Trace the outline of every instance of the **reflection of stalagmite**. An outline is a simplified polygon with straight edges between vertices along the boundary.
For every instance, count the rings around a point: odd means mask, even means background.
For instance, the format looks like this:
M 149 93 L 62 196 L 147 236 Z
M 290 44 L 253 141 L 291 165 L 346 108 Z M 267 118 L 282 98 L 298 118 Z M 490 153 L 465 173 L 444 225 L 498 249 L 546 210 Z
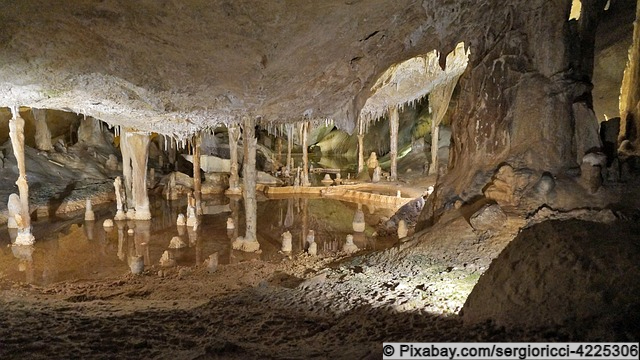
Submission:
M 398 138 L 399 116 L 399 111 L 396 106 L 392 106 L 389 110 L 390 142 L 390 160 L 391 164 L 390 173 L 390 181 L 397 181 L 397 154 Z
M 196 208 L 196 201 L 194 197 L 190 192 L 188 196 L 187 217 L 186 224 L 188 227 L 192 227 L 196 225 L 197 221 Z
M 35 239 L 31 233 L 31 222 L 29 210 L 29 202 L 28 185 L 26 175 L 26 169 L 24 149 L 24 129 L 25 121 L 20 116 L 17 108 L 13 110 L 13 117 L 9 121 L 9 133 L 15 157 L 17 161 L 19 176 L 16 182 L 19 190 L 20 206 L 20 212 L 14 216 L 18 230 L 18 234 L 15 243 L 17 245 L 32 245 Z
M 256 154 L 257 140 L 255 137 L 255 120 L 248 116 L 244 118 L 244 133 L 243 137 L 244 153 L 243 178 L 244 185 L 243 188 L 243 194 L 245 207 L 246 227 L 245 236 L 237 238 L 232 245 L 234 249 L 250 252 L 255 252 L 259 250 L 260 246 L 257 240 L 257 212 L 256 189 Z
M 123 191 L 121 178 L 118 175 L 114 181 L 115 194 L 116 196 L 117 210 L 116 214 L 114 218 L 116 220 L 125 220 L 126 216 L 123 209 L 123 195 L 124 195 Z
M 32 112 L 35 122 L 35 137 L 36 149 L 44 151 L 51 151 L 53 148 L 50 131 L 47 125 L 46 118 L 47 113 L 45 109 L 40 109 L 32 108 Z
M 240 127 L 236 124 L 229 124 L 228 129 L 229 142 L 230 154 L 230 169 L 229 188 L 228 192 L 234 194 L 240 194 L 241 192 L 239 181 L 238 166 L 238 142 L 240 138 Z
M 149 245 L 151 234 L 151 221 L 135 221 L 135 242 L 136 254 L 143 256 L 144 260 L 144 264 L 149 265 L 151 264 L 150 259 L 149 249 Z
M 124 244 L 125 240 L 124 227 L 125 223 L 122 221 L 117 221 L 116 223 L 118 230 L 118 249 L 117 254 L 118 258 L 122 261 L 124 261 L 125 257 Z

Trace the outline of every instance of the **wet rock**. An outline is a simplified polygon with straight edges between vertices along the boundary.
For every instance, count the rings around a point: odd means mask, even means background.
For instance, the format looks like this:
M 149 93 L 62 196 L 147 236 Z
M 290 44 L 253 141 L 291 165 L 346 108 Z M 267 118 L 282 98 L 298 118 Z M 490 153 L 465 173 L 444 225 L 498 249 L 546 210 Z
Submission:
M 502 210 L 499 205 L 495 204 L 487 204 L 471 216 L 470 223 L 473 228 L 478 231 L 485 231 L 494 230 L 498 229 L 503 226 L 507 218 L 505 214 Z

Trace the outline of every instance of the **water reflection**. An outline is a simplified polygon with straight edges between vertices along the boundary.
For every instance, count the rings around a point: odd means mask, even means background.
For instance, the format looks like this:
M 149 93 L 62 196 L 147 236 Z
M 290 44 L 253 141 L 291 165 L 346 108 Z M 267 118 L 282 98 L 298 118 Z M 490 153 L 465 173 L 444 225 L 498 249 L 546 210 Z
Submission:
M 104 219 L 112 219 L 115 214 L 115 203 L 112 211 L 96 211 L 96 221 L 84 221 L 81 214 L 75 219 L 55 222 L 41 221 L 33 224 L 37 242 L 30 250 L 10 246 L 17 234 L 14 229 L 0 228 L 0 276 L 16 281 L 40 284 L 49 284 L 58 281 L 80 279 L 95 279 L 121 276 L 130 272 L 131 259 L 139 257 L 147 270 L 158 266 L 164 252 L 169 251 L 177 266 L 202 266 L 211 254 L 217 253 L 218 263 L 223 264 L 235 263 L 259 258 L 265 261 L 280 261 L 286 255 L 281 252 L 281 237 L 284 232 L 290 231 L 292 235 L 292 255 L 298 254 L 305 250 L 307 234 L 313 229 L 319 255 L 341 251 L 347 234 L 353 234 L 353 242 L 361 249 L 379 249 L 392 244 L 377 244 L 372 235 L 381 217 L 391 217 L 393 210 L 367 206 L 369 211 L 365 212 L 366 230 L 361 233 L 353 233 L 352 221 L 357 205 L 336 200 L 310 197 L 296 197 L 262 200 L 258 202 L 258 240 L 261 244 L 262 254 L 248 253 L 231 250 L 231 243 L 236 237 L 244 235 L 245 223 L 242 198 L 220 196 L 203 199 L 205 214 L 200 217 L 200 225 L 196 228 L 175 225 L 179 213 L 186 213 L 187 200 L 168 201 L 158 198 L 152 199 L 154 218 L 150 221 L 114 221 L 114 228 L 103 228 Z M 188 246 L 181 249 L 167 249 L 173 236 L 180 236 Z M 227 230 L 227 218 L 233 218 L 235 229 Z

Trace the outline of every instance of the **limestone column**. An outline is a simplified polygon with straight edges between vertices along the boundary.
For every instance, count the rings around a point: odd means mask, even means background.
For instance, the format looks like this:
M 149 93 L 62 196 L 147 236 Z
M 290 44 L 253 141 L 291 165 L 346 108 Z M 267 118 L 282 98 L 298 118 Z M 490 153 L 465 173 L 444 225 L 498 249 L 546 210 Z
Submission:
M 307 142 L 308 136 L 309 124 L 308 120 L 301 123 L 302 146 L 303 154 L 303 177 L 301 186 L 310 186 L 309 177 L 309 171 L 308 150 L 308 146 Z
M 9 133 L 13 149 L 17 162 L 19 172 L 19 176 L 16 182 L 19 190 L 20 206 L 20 213 L 15 215 L 15 218 L 18 229 L 18 233 L 15 242 L 16 245 L 31 245 L 36 241 L 31 232 L 28 185 L 26 175 L 26 167 L 24 149 L 24 129 L 25 121 L 19 114 L 17 106 L 12 112 L 12 117 L 9 122 Z
M 202 186 L 201 181 L 201 168 L 200 164 L 201 156 L 201 134 L 199 133 L 193 136 L 193 160 L 194 182 L 194 192 L 196 212 L 197 215 L 202 215 L 202 211 L 201 200 L 202 196 L 201 189 Z
M 435 119 L 432 118 L 431 129 L 431 162 L 429 170 L 429 174 L 437 174 L 438 163 L 437 151 L 438 153 L 439 130 L 439 124 L 436 123 Z
M 624 73 L 621 89 L 619 106 L 620 108 L 620 116 L 621 120 L 619 142 L 625 140 L 629 140 L 636 143 L 636 145 L 640 145 L 640 0 L 636 7 L 636 19 L 634 23 L 633 41 L 628 56 L 628 61 Z
M 128 135 L 131 131 L 128 129 L 122 129 L 120 136 L 120 147 L 123 160 L 123 170 L 125 201 L 126 207 L 125 212 L 134 207 L 132 189 L 132 169 L 131 150 L 128 143 Z
M 247 116 L 244 118 L 243 133 L 244 162 L 243 165 L 243 193 L 245 209 L 246 229 L 244 238 L 237 238 L 231 246 L 235 249 L 250 252 L 255 252 L 259 250 L 260 246 L 257 240 L 257 214 L 256 187 L 256 157 L 257 139 L 255 136 L 255 120 L 251 117 Z
M 45 109 L 40 109 L 32 108 L 32 112 L 35 122 L 35 137 L 36 149 L 44 151 L 51 151 L 53 147 L 51 139 L 51 134 L 46 121 L 46 116 L 47 114 Z
M 238 124 L 228 124 L 228 131 L 230 154 L 230 169 L 229 188 L 227 192 L 233 194 L 240 194 L 241 191 L 239 182 L 238 167 L 238 142 L 240 138 L 240 129 Z
M 393 181 L 397 181 L 397 153 L 398 139 L 399 117 L 399 112 L 397 106 L 393 106 L 389 108 L 389 115 L 390 137 L 390 161 L 391 159 L 390 180 Z
M 148 157 L 150 138 L 150 134 L 143 132 L 127 132 L 125 135 L 127 146 L 130 152 L 132 169 L 132 189 L 136 220 L 150 220 L 151 216 L 146 184 Z

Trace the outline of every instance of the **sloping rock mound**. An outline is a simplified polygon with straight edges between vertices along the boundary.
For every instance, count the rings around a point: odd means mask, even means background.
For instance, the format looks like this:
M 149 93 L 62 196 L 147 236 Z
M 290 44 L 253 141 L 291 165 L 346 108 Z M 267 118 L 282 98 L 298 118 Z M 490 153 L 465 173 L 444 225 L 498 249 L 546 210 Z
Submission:
M 640 332 L 640 267 L 640 239 L 637 235 L 640 228 L 638 223 L 625 223 L 605 224 L 576 220 L 542 222 L 522 231 L 492 263 L 468 297 L 462 311 L 465 324 L 474 324 L 492 320 L 496 325 L 508 328 L 564 328 L 570 333 L 583 339 L 602 340 L 638 339 Z

